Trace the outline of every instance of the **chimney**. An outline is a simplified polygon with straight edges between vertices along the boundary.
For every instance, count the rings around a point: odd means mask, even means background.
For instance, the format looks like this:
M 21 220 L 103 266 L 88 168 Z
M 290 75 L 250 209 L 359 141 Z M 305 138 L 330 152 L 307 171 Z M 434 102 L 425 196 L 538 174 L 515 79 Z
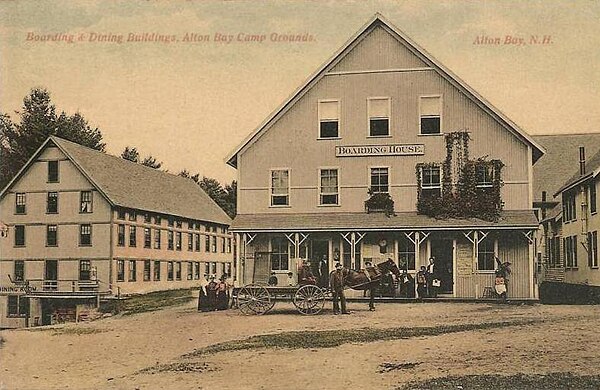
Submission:
M 580 146 L 579 149 L 579 157 L 580 171 L 580 175 L 585 175 L 585 148 L 582 146 Z

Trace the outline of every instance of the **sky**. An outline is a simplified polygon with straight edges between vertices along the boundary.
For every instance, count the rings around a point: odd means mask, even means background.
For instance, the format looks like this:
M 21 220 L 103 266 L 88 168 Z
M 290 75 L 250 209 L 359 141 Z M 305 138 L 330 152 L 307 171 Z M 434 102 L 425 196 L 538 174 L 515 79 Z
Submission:
M 0 0 L 0 111 L 14 115 L 33 86 L 48 88 L 58 109 L 73 115 L 77 111 L 102 132 L 109 153 L 118 155 L 126 146 L 136 146 L 142 155 L 153 154 L 172 173 L 185 169 L 229 183 L 237 172 L 225 164 L 224 158 L 299 86 L 378 11 L 530 134 L 600 132 L 600 2 L 587 0 L 555 1 L 323 1 L 76 1 Z M 518 37 L 528 41 L 532 35 L 549 40 L 541 45 L 518 45 Z M 311 38 L 300 42 L 278 41 L 291 34 Z M 484 38 L 499 38 L 501 44 L 477 44 Z

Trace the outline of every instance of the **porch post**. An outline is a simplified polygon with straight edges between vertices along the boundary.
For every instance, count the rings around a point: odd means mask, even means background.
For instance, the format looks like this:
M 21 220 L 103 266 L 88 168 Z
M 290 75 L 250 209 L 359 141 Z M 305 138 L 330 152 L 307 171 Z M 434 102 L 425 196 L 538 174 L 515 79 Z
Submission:
M 355 244 L 356 246 L 356 239 L 355 234 L 353 231 L 351 234 L 351 268 L 352 266 L 356 267 L 356 249 Z

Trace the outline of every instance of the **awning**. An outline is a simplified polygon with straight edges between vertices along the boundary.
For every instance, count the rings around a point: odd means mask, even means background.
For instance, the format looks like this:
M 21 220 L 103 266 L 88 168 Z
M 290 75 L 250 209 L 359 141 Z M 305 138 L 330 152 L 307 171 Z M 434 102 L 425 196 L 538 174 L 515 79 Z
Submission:
M 421 230 L 463 230 L 468 229 L 491 230 L 533 230 L 538 229 L 538 220 L 533 210 L 509 210 L 501 212 L 498 222 L 492 222 L 479 219 L 437 219 L 411 212 L 399 212 L 389 217 L 382 213 L 338 213 L 284 214 L 280 213 L 248 214 L 243 214 L 236 216 L 230 230 L 234 232 L 289 232 L 296 231 L 300 232 L 319 231 L 346 231 L 350 230 L 365 231 L 389 231 L 396 230 L 400 231 Z

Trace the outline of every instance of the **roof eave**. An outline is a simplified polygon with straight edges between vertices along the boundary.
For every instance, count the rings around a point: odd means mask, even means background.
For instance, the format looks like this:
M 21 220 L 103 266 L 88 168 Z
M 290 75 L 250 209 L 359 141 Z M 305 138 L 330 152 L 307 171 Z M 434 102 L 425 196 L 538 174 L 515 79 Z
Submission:
M 48 143 L 52 140 L 55 145 L 57 144 L 52 139 L 52 135 L 46 139 L 30 158 L 17 173 L 2 190 L 0 193 L 0 200 L 4 197 L 6 193 L 18 180 L 22 175 L 29 167 L 32 163 L 39 155 L 44 149 Z

